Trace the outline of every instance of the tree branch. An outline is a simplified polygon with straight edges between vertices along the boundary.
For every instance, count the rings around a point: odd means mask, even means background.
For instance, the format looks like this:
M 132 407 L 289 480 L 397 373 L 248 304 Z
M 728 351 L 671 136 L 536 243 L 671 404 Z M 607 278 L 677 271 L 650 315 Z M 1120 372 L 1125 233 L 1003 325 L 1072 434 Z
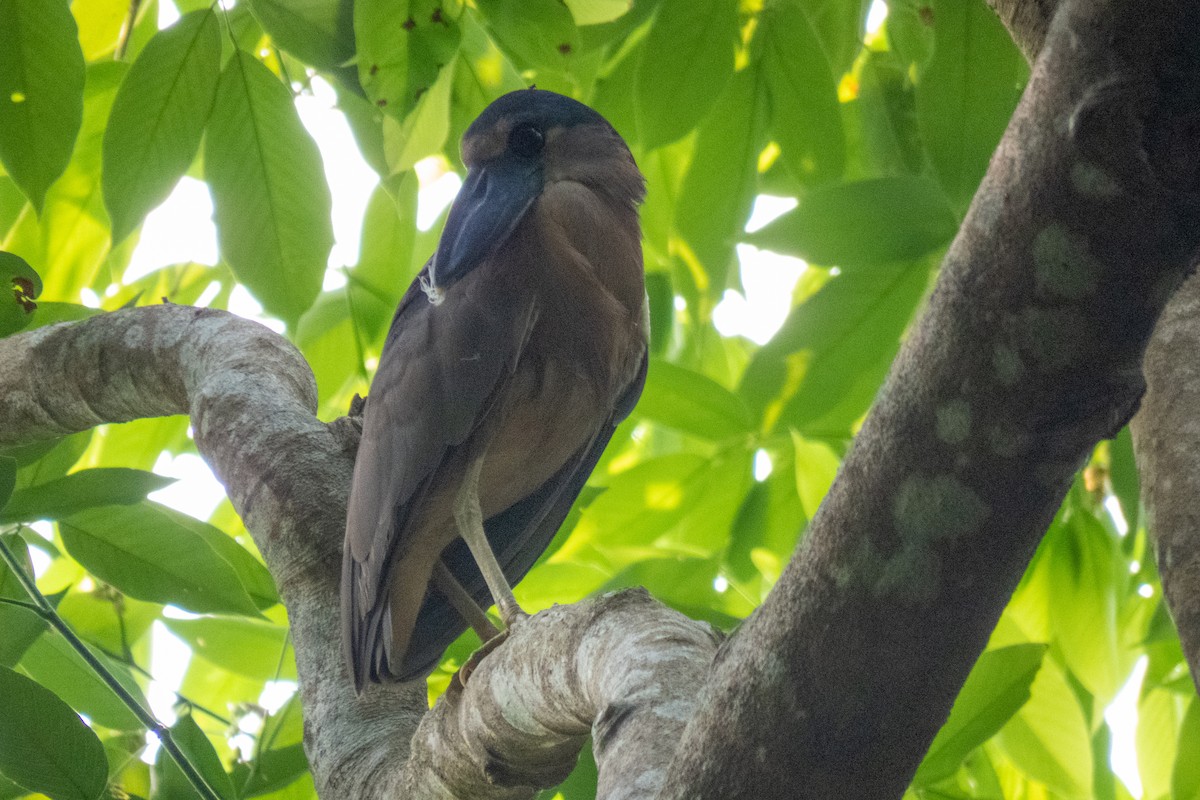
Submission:
M 481 662 L 464 691 L 451 691 L 426 715 L 424 683 L 370 687 L 357 699 L 343 666 L 340 645 L 338 585 L 345 505 L 358 430 L 345 418 L 327 426 L 314 419 L 315 387 L 306 362 L 286 341 L 261 326 L 222 312 L 167 305 L 121 311 L 0 340 L 0 443 L 11 444 L 68 433 L 107 422 L 191 411 L 197 446 L 223 482 L 275 578 L 291 621 L 305 721 L 305 744 L 317 786 L 327 798 L 414 797 L 526 797 L 567 777 L 589 732 L 594 735 L 602 796 L 654 797 L 718 642 L 711 628 L 670 611 L 638 590 L 537 614 L 514 628 L 508 640 Z M 423 716 L 413 756 L 409 761 L 410 738 Z
M 1155 543 L 1155 556 L 1165 600 L 1175 622 L 1194 683 L 1200 691 L 1200 595 L 1195 588 L 1200 585 L 1200 426 L 1195 409 L 1200 409 L 1200 371 L 1195 367 L 1200 341 L 1200 276 L 1191 276 L 1168 303 L 1148 347 L 1144 367 L 1147 390 L 1140 409 L 1131 424 L 1149 532 Z M 1035 58 L 1058 0 L 989 0 L 1027 57 Z M 1200 123 L 1195 118 L 1181 128 L 1167 132 L 1171 138 L 1200 138 Z M 1195 186 L 1197 165 L 1194 156 L 1190 164 L 1180 165 L 1185 185 Z
M 317 786 L 329 797 L 369 797 L 407 758 L 410 735 L 426 709 L 424 685 L 373 687 L 359 699 L 344 673 L 340 645 L 338 585 L 346 500 L 358 434 L 344 419 L 327 426 L 315 418 L 316 388 L 307 362 L 287 341 L 263 327 L 225 312 L 171 305 L 117 311 L 74 324 L 57 325 L 0 340 L 0 445 L 16 444 L 70 433 L 105 423 L 190 412 L 197 448 L 221 479 L 270 569 L 289 614 L 305 717 L 305 744 Z
M 695 689 L 705 678 L 720 638 L 710 627 L 663 607 L 643 590 L 631 590 L 567 606 L 558 606 L 514 625 L 504 646 L 485 658 L 471 675 L 464 690 L 456 682 L 417 729 L 401 796 L 417 798 L 525 798 L 538 788 L 554 786 L 568 776 L 587 735 L 592 733 L 599 776 L 597 798 L 657 798 L 686 720 L 692 716 L 697 700 Z
M 1200 142 L 1166 135 L 1194 111 L 1200 88 L 1196 65 L 1198 3 L 1167 0 L 1138 5 L 1086 0 L 1066 3 L 1054 19 L 1030 83 L 946 261 L 927 311 L 916 326 L 811 529 L 771 596 L 726 647 L 670 770 L 665 797 L 827 797 L 833 786 L 842 797 L 899 798 L 946 715 L 1078 468 L 1098 439 L 1115 434 L 1135 409 L 1142 390 L 1140 360 L 1157 316 L 1197 255 L 1196 185 L 1180 186 L 1178 164 L 1194 157 Z

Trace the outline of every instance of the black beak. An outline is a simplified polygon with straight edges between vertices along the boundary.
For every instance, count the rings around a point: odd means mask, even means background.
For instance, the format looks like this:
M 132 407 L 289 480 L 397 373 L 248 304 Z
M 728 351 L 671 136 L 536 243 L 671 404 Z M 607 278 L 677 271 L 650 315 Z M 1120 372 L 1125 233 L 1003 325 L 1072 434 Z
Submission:
M 482 167 L 472 168 L 452 205 L 430 269 L 430 281 L 434 287 L 444 288 L 478 266 L 507 240 L 541 191 L 542 178 L 540 165 L 499 161 Z

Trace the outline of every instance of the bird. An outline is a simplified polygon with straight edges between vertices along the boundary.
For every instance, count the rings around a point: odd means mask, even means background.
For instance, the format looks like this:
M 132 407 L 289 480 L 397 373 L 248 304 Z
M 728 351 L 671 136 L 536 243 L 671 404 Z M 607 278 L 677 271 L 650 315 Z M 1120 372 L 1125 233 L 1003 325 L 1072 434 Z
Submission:
M 648 316 L 638 211 L 646 183 L 625 140 L 605 118 L 588 106 L 564 95 L 532 87 L 505 94 L 489 104 L 464 132 L 460 152 L 467 172 L 434 253 L 404 294 L 391 323 L 367 397 L 348 503 L 341 590 L 343 642 L 347 666 L 359 694 L 366 684 L 422 680 L 437 666 L 446 648 L 470 625 L 486 640 L 496 632 L 483 610 L 494 602 L 506 629 L 523 616 L 510 588 L 526 574 L 553 538 L 619 424 L 630 414 L 645 385 L 648 360 Z

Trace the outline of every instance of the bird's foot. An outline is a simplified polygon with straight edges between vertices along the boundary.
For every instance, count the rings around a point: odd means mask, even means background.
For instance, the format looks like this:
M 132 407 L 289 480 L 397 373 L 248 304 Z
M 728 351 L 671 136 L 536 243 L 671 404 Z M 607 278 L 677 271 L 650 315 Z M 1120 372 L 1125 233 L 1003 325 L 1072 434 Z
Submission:
M 455 677 L 461 688 L 465 687 L 471 675 L 485 657 L 502 644 L 508 637 L 510 628 L 506 627 L 495 636 L 483 643 L 480 648 L 473 652 L 468 659 L 457 672 Z

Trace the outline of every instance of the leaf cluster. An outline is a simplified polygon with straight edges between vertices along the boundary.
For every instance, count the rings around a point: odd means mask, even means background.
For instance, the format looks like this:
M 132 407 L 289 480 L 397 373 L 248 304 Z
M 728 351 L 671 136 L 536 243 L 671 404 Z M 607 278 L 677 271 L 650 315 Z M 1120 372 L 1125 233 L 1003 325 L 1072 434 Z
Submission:
M 634 584 L 688 614 L 730 629 L 759 605 L 779 576 L 832 480 L 984 172 L 1028 75 L 1024 62 L 982 0 L 469 0 L 244 0 L 228 8 L 191 0 L 104 0 L 0 0 L 0 336 L 141 302 L 227 306 L 236 294 L 250 294 L 307 357 L 318 380 L 322 418 L 339 417 L 366 387 L 395 303 L 434 247 L 440 223 L 423 232 L 414 221 L 436 176 L 462 170 L 455 144 L 468 124 L 497 95 L 533 84 L 580 98 L 605 115 L 628 141 L 649 185 L 643 220 L 653 357 L 643 400 L 617 435 L 559 535 L 516 594 L 529 611 Z M 312 798 L 296 698 L 278 707 L 269 698 L 296 678 L 285 613 L 251 540 L 227 502 L 202 522 L 153 500 L 164 459 L 194 452 L 185 419 L 133 422 L 9 452 L 0 459 L 2 540 L 93 656 L 144 707 L 153 675 L 177 692 L 173 738 L 220 798 Z M 1145 798 L 1200 797 L 1200 773 L 1183 754 L 1200 752 L 1200 711 L 1149 560 L 1128 433 L 1101 449 L 1068 498 L 909 790 L 913 798 L 1129 798 L 1109 759 L 1113 739 L 1133 731 Z M 187 780 L 169 758 L 146 751 L 146 727 L 32 606 L 11 567 L 0 573 L 0 797 L 95 798 L 107 788 L 135 798 L 191 796 Z M 361 215 L 361 245 L 353 263 L 332 263 L 335 205 L 322 156 L 296 103 L 330 96 L 377 179 Z M 215 263 L 175 263 L 127 280 L 148 217 L 184 180 L 203 180 L 212 199 L 217 245 Z M 782 319 L 760 344 L 723 324 L 723 311 L 755 295 L 755 276 L 790 270 L 800 278 L 770 283 Z M 1112 724 L 1103 713 L 1132 675 L 1144 675 L 1132 702 L 1139 719 Z M 571 799 L 593 796 L 596 770 L 587 757 L 557 793 Z M 435 696 L 477 643 L 466 635 L 429 682 Z M 788 209 L 764 225 L 750 220 L 765 196 Z M 162 656 L 175 641 L 187 645 L 173 681 Z M 179 12 L 160 30 L 159 11 Z

